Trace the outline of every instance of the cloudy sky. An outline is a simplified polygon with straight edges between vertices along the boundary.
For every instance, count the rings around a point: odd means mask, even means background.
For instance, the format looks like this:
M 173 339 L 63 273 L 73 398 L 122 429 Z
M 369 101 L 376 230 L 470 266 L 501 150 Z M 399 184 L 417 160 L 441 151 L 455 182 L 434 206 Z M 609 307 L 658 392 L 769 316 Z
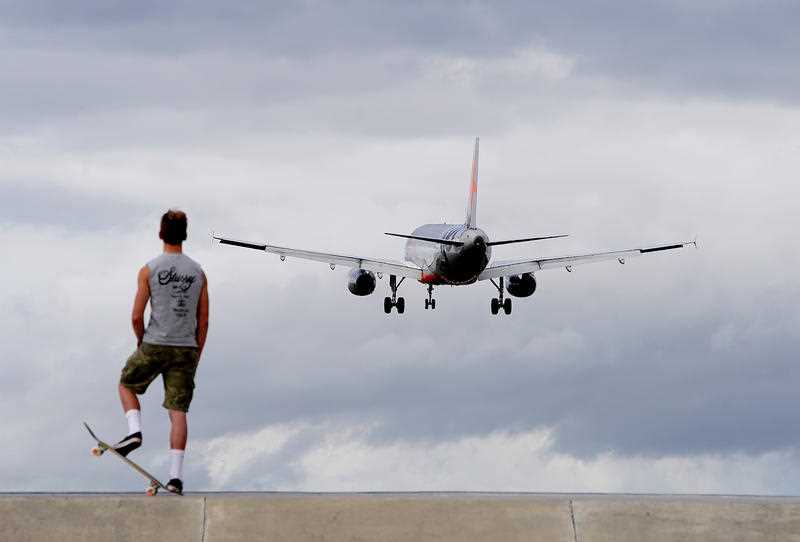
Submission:
M 0 2 L 0 279 L 0 404 L 5 442 L 0 451 L 0 490 L 139 490 L 142 481 L 113 460 L 92 460 L 82 419 L 115 441 L 127 431 L 115 391 L 120 369 L 135 345 L 129 322 L 137 269 L 158 252 L 157 219 L 169 205 L 184 208 L 191 218 L 187 252 L 203 264 L 210 279 L 211 329 L 192 407 L 186 485 L 188 490 L 457 490 L 687 492 L 800 494 L 800 373 L 795 369 L 800 341 L 800 288 L 796 280 L 800 152 L 799 10 L 795 3 L 715 0 L 704 2 L 304 2 L 235 7 L 197 2 Z M 496 248 L 494 257 L 547 256 L 700 238 L 700 248 L 639 258 L 622 267 L 612 262 L 540 273 L 536 295 L 516 302 L 511 317 L 490 316 L 491 285 L 437 289 L 437 311 L 423 310 L 424 287 L 405 283 L 406 315 L 382 314 L 385 283 L 366 299 L 347 293 L 347 270 L 209 244 L 209 231 L 292 246 L 398 259 L 404 245 L 381 232 L 405 232 L 424 222 L 462 221 L 474 138 L 482 136 L 478 221 L 494 238 L 570 233 L 569 239 Z M 167 422 L 158 381 L 143 400 L 145 446 L 136 457 L 162 476 L 167 470 Z

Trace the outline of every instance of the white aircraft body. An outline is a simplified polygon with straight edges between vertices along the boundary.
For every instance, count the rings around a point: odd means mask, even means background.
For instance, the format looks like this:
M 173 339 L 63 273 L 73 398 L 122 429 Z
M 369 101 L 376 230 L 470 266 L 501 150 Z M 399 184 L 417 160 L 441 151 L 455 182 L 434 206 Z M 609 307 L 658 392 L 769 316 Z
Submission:
M 352 267 L 347 288 L 356 296 L 365 296 L 374 293 L 377 278 L 382 279 L 384 274 L 388 275 L 391 295 L 384 298 L 384 310 L 388 315 L 394 307 L 400 313 L 404 313 L 405 299 L 397 296 L 397 290 L 406 277 L 427 285 L 428 293 L 424 308 L 436 309 L 433 291 L 435 285 L 468 285 L 480 281 L 491 281 L 498 292 L 498 297 L 491 299 L 491 313 L 497 315 L 501 311 L 511 314 L 511 299 L 504 296 L 505 292 L 515 297 L 529 297 L 536 291 L 535 273 L 548 269 L 563 268 L 571 272 L 574 265 L 607 260 L 617 260 L 622 264 L 630 257 L 696 245 L 696 241 L 678 242 L 650 247 L 537 259 L 525 258 L 505 261 L 491 262 L 492 246 L 565 237 L 565 235 L 552 235 L 509 240 L 491 241 L 488 235 L 476 225 L 479 142 L 476 138 L 472 167 L 466 217 L 462 224 L 428 224 L 418 227 L 410 234 L 385 233 L 406 239 L 405 262 L 313 251 L 238 240 L 214 236 L 220 243 L 277 254 L 283 261 L 288 257 L 319 261 L 327 264 L 333 269 L 337 265 Z

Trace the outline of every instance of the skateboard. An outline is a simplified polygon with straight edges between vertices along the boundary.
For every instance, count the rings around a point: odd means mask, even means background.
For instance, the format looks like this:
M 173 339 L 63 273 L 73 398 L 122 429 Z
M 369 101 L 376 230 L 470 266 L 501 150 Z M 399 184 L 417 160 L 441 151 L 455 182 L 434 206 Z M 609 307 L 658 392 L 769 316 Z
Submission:
M 91 449 L 92 456 L 99 457 L 107 451 L 116 456 L 142 476 L 149 481 L 149 485 L 146 490 L 147 496 L 155 496 L 160 488 L 168 492 L 173 493 L 163 484 L 156 478 L 133 461 L 125 457 L 118 452 L 109 444 L 103 441 L 97 436 L 86 422 L 82 422 L 93 439 L 97 442 L 97 445 Z

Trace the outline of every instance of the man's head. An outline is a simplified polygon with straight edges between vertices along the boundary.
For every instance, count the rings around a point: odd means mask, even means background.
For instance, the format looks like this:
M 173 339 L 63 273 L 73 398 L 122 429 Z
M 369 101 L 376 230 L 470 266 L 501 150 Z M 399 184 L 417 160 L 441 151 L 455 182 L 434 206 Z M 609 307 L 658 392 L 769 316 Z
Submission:
M 162 215 L 159 234 L 159 238 L 169 245 L 181 245 L 183 241 L 187 238 L 187 215 L 182 211 L 174 209 L 170 209 Z

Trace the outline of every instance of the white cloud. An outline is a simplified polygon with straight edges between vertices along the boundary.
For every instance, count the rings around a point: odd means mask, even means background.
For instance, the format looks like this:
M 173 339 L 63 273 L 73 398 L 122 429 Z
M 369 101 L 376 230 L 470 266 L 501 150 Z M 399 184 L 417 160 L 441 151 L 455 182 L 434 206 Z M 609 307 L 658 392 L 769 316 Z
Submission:
M 371 426 L 344 426 L 327 422 L 323 427 L 305 424 L 269 426 L 247 434 L 225 435 L 195 446 L 195 456 L 209 472 L 212 489 L 224 489 L 227 481 L 235 477 L 251 481 L 244 489 L 257 490 L 346 491 L 454 491 L 712 493 L 735 494 L 778 494 L 792 491 L 800 477 L 794 452 L 778 451 L 755 455 L 731 454 L 670 455 L 659 457 L 621 456 L 608 452 L 586 460 L 553 450 L 553 432 L 547 429 L 513 433 L 501 431 L 482 436 L 435 442 L 398 442 L 375 444 L 370 441 Z M 299 467 L 300 478 L 289 485 L 276 484 L 270 473 L 257 469 L 265 456 L 278 454 L 289 439 L 295 438 L 304 431 L 310 431 L 320 438 L 294 456 L 291 462 Z
M 261 456 L 276 453 L 292 438 L 303 430 L 304 426 L 281 424 L 274 426 L 269 426 L 254 433 L 222 436 L 207 441 L 193 444 L 192 452 L 198 455 L 201 461 L 206 465 L 211 488 L 218 489 L 228 487 L 232 479 L 252 462 Z

